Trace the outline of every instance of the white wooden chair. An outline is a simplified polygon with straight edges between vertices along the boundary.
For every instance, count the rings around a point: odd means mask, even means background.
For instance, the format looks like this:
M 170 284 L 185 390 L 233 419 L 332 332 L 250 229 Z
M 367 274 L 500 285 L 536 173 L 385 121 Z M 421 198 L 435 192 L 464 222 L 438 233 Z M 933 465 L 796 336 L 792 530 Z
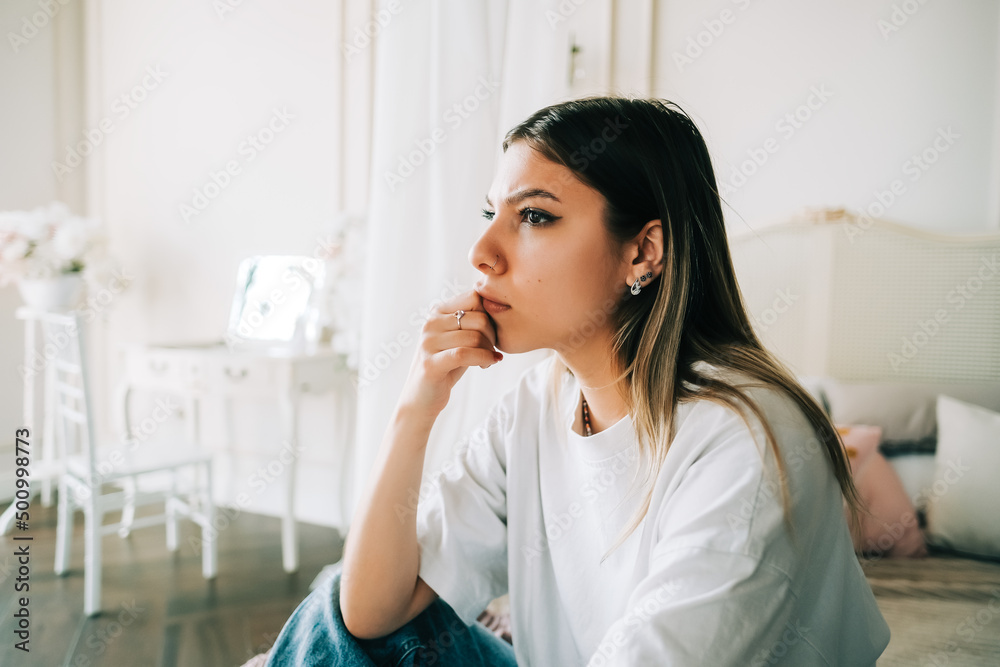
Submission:
M 89 616 L 99 613 L 101 604 L 102 539 L 105 534 L 117 532 L 125 536 L 128 530 L 165 523 L 167 548 L 172 551 L 178 550 L 177 521 L 179 515 L 185 516 L 201 526 L 202 573 L 205 578 L 214 578 L 217 570 L 217 548 L 215 539 L 211 455 L 193 448 L 158 447 L 156 443 L 121 442 L 109 447 L 96 447 L 89 390 L 85 331 L 78 315 L 50 313 L 41 317 L 47 339 L 58 348 L 58 354 L 51 358 L 57 454 L 65 465 L 59 480 L 55 572 L 65 574 L 69 563 L 75 510 L 83 510 L 85 517 L 84 612 Z M 163 514 L 134 518 L 133 508 L 159 502 L 165 503 Z M 142 482 L 152 476 L 170 478 L 166 490 L 152 489 Z M 122 511 L 120 521 L 104 525 L 105 514 Z M 183 481 L 189 488 L 181 489 Z

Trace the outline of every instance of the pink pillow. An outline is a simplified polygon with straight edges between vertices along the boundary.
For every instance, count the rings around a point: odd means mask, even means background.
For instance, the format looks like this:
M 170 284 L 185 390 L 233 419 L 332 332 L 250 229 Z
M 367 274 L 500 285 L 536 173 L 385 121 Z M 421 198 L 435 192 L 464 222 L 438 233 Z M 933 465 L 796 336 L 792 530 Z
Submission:
M 860 514 L 860 530 L 854 530 L 849 511 L 847 516 L 856 552 L 886 557 L 909 558 L 926 556 L 927 552 L 924 538 L 919 528 L 915 509 L 896 472 L 878 450 L 882 434 L 882 428 L 878 426 L 854 425 L 844 426 L 838 425 L 851 465 L 854 482 L 871 515 Z

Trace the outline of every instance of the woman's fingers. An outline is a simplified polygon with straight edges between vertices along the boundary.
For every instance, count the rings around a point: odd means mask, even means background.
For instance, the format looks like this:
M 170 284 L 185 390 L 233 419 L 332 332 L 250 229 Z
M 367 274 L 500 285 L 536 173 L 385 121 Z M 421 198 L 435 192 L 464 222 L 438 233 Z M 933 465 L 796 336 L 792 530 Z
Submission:
M 444 362 L 466 365 L 477 365 L 484 369 L 497 362 L 503 356 L 495 357 L 496 332 L 491 320 L 482 308 L 482 300 L 475 291 L 468 291 L 442 304 L 429 316 L 426 328 L 431 334 L 425 340 L 427 353 L 433 354 L 450 349 L 479 348 L 487 352 L 485 355 L 456 352 L 451 352 Z M 464 311 L 461 318 L 454 316 L 459 310 Z
M 450 348 L 466 347 L 475 348 L 481 348 L 492 353 L 494 348 L 490 340 L 480 331 L 472 329 L 459 330 L 442 332 L 426 339 L 425 350 L 431 354 Z
M 485 369 L 498 362 L 503 356 L 493 350 L 497 339 L 494 325 L 482 309 L 481 299 L 473 290 L 440 306 L 429 315 L 423 326 L 419 345 L 400 400 L 437 415 L 447 405 L 452 388 L 470 365 Z M 460 321 L 453 314 L 459 310 L 465 311 Z
M 442 307 L 437 313 L 431 316 L 435 330 L 443 332 L 450 331 L 462 331 L 475 330 L 481 332 L 490 344 L 491 348 L 496 345 L 496 332 L 492 321 L 486 312 L 482 310 L 481 301 L 476 293 L 472 292 L 475 302 L 464 301 L 465 308 L 459 303 L 450 302 Z M 460 309 L 464 311 L 460 324 L 454 314 Z
M 460 367 L 473 366 L 478 366 L 484 369 L 499 361 L 495 353 L 490 349 L 479 346 L 445 346 L 433 352 L 424 349 L 427 356 L 426 363 L 443 374 Z

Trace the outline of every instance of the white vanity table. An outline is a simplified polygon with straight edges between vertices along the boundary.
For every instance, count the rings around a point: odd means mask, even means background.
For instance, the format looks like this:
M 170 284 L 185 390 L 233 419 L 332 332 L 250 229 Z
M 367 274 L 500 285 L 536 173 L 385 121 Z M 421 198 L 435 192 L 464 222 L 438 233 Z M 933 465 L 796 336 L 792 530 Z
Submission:
M 234 349 L 221 343 L 193 346 L 134 346 L 127 348 L 124 383 L 128 391 L 139 389 L 175 394 L 187 399 L 190 436 L 199 443 L 199 416 L 200 400 L 207 397 L 222 397 L 227 400 L 271 398 L 280 406 L 282 423 L 282 441 L 274 448 L 275 456 L 283 446 L 294 453 L 299 442 L 298 431 L 300 398 L 306 394 L 319 394 L 339 388 L 349 371 L 341 354 L 320 347 L 314 354 L 297 354 L 279 347 L 248 350 Z M 282 544 L 283 566 L 286 572 L 297 571 L 299 563 L 294 501 L 298 456 L 285 466 L 285 505 L 282 516 Z M 233 427 L 227 420 L 230 441 Z
M 124 372 L 118 387 L 127 432 L 135 432 L 129 422 L 128 397 L 138 389 L 175 395 L 186 400 L 189 437 L 200 444 L 199 412 L 203 398 L 223 398 L 228 409 L 232 401 L 247 399 L 271 400 L 280 408 L 282 441 L 273 448 L 274 456 L 282 458 L 285 481 L 282 521 L 282 557 L 284 571 L 295 572 L 299 565 L 294 499 L 299 455 L 286 462 L 282 449 L 297 453 L 300 402 L 303 395 L 343 391 L 356 372 L 347 366 L 345 355 L 324 346 L 304 343 L 302 335 L 314 294 L 319 293 L 323 280 L 323 268 L 307 257 L 249 257 L 240 266 L 226 341 L 197 345 L 133 345 L 126 348 Z M 33 464 L 33 480 L 42 484 L 42 500 L 46 506 L 51 504 L 52 482 L 58 479 L 61 468 L 53 443 L 52 395 L 50 376 L 51 364 L 44 364 L 34 372 L 24 372 L 24 425 L 30 429 L 42 455 Z M 37 341 L 36 312 L 24 307 L 17 311 L 17 317 L 25 322 L 25 367 L 31 369 L 46 341 Z M 36 374 L 43 390 L 43 428 L 39 438 L 35 433 L 35 404 Z M 7 532 L 14 518 L 14 504 L 0 516 L 0 534 Z M 226 409 L 227 440 L 232 443 L 233 429 Z
M 127 394 L 139 388 L 183 396 L 187 400 L 189 437 L 200 444 L 199 412 L 203 398 L 224 398 L 227 441 L 233 443 L 232 401 L 250 399 L 273 400 L 281 410 L 282 441 L 269 450 L 283 463 L 285 482 L 282 521 L 282 550 L 284 571 L 293 572 L 299 568 L 298 545 L 294 505 L 298 459 L 300 401 L 304 395 L 343 391 L 354 371 L 348 368 L 344 355 L 318 343 L 328 288 L 325 264 L 313 258 L 290 256 L 253 256 L 243 261 L 238 269 L 236 287 L 225 341 L 201 345 L 139 345 L 126 348 L 124 384 Z M 289 451 L 296 454 L 287 461 Z

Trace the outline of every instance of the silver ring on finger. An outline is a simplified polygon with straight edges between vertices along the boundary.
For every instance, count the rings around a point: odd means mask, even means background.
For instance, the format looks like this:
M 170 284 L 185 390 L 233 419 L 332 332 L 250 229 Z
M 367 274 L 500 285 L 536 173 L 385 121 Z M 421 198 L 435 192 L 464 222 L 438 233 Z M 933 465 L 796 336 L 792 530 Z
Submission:
M 460 330 L 462 329 L 461 324 L 461 318 L 465 315 L 465 311 L 460 309 L 453 314 L 458 324 L 458 329 Z

